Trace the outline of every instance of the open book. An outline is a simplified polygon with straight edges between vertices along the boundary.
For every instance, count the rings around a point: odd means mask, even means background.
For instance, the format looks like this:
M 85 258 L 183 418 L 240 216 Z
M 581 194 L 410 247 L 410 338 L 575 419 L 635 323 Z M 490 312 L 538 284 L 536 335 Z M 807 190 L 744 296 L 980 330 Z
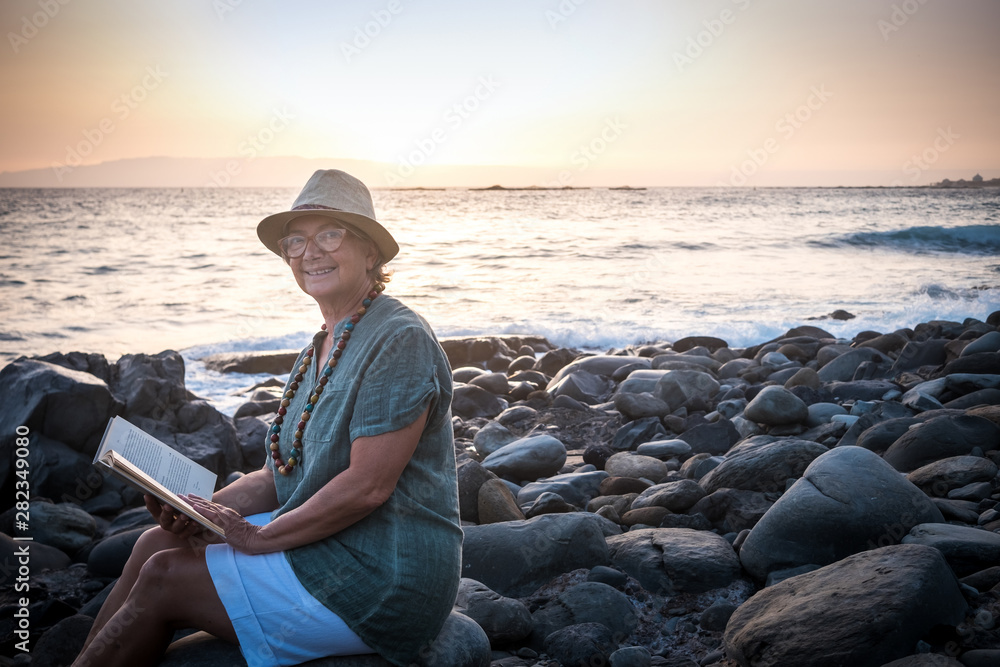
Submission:
M 216 480 L 216 475 L 120 417 L 114 417 L 109 423 L 94 459 L 94 464 L 100 464 L 121 480 L 169 505 L 219 536 L 225 538 L 224 529 L 201 515 L 177 494 L 194 494 L 207 499 L 211 499 Z

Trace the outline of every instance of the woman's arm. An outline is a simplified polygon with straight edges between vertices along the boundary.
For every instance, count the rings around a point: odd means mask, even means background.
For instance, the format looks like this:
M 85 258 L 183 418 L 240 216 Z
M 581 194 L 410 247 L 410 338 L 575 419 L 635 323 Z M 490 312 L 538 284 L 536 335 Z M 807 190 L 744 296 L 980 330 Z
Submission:
M 299 507 L 282 515 L 264 527 L 252 526 L 226 508 L 213 508 L 212 504 L 198 498 L 189 498 L 197 510 L 226 529 L 226 542 L 236 549 L 252 555 L 286 550 L 314 542 L 332 535 L 362 519 L 388 500 L 416 448 L 428 416 L 429 407 L 411 424 L 398 430 L 376 436 L 356 438 L 351 445 L 350 465 Z

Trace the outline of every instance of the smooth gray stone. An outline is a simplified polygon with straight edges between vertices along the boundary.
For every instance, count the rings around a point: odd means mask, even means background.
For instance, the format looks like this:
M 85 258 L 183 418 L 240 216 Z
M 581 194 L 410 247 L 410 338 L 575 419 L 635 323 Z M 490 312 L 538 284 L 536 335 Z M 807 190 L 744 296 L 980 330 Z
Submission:
M 760 667 L 782 667 L 807 664 L 813 667 L 882 667 L 886 662 L 912 654 L 917 642 L 936 625 L 956 625 L 963 620 L 968 607 L 955 577 L 938 551 L 918 545 L 896 545 L 856 554 L 815 571 L 796 576 L 760 591 L 737 609 L 727 625 L 723 638 L 727 654 L 739 664 Z
M 604 583 L 588 581 L 572 586 L 561 592 L 543 605 L 531 615 L 534 628 L 532 632 L 532 645 L 541 646 L 548 635 L 563 628 L 582 623 L 601 623 L 618 636 L 624 637 L 629 635 L 635 630 L 637 623 L 637 616 L 632 604 L 624 593 Z
M 739 441 L 741 436 L 734 423 L 724 418 L 720 418 L 716 422 L 708 423 L 702 423 L 688 429 L 677 437 L 688 443 L 693 453 L 706 453 L 712 455 L 722 455 L 729 451 L 731 447 Z
M 657 483 L 667 476 L 669 470 L 664 462 L 656 458 L 640 455 L 630 452 L 620 452 L 609 457 L 605 463 L 605 470 L 610 475 L 616 477 L 643 478 Z
M 893 360 L 887 356 L 871 348 L 855 348 L 838 356 L 818 370 L 819 379 L 824 383 L 833 382 L 844 382 L 851 381 L 857 368 L 864 362 L 882 363 L 888 366 L 893 365 Z
M 549 390 L 564 377 L 579 372 L 583 372 L 594 375 L 610 377 L 619 367 L 634 364 L 640 364 L 646 368 L 651 368 L 651 362 L 648 358 L 629 356 L 607 355 L 596 355 L 577 359 L 560 369 L 552 378 L 547 389 Z
M 645 443 L 638 446 L 636 453 L 642 455 L 662 459 L 668 459 L 674 457 L 686 456 L 691 453 L 691 446 L 685 441 L 678 439 L 672 439 L 668 440 L 658 440 Z
M 720 386 L 718 381 L 706 372 L 691 370 L 675 370 L 667 372 L 658 382 L 653 394 L 668 404 L 673 412 L 691 400 L 698 399 L 707 402 L 718 393 Z
M 829 423 L 832 416 L 840 414 L 847 414 L 847 410 L 835 403 L 821 403 L 810 404 L 807 408 L 808 415 L 806 421 L 807 427 L 815 427 L 825 423 Z
M 903 544 L 915 544 L 933 547 L 941 552 L 951 567 L 960 578 L 997 564 L 1000 560 L 1000 534 L 979 528 L 948 524 L 928 523 L 914 526 L 902 540 Z
M 15 540 L 4 533 L 0 533 L 0 584 L 13 590 L 19 573 L 19 562 L 25 542 Z M 61 550 L 41 543 L 28 546 L 30 557 L 28 564 L 30 574 L 35 575 L 47 569 L 58 570 L 68 567 L 71 563 L 70 557 Z
M 501 396 L 506 395 L 509 391 L 509 386 L 507 377 L 505 373 L 497 372 L 493 372 L 476 376 L 469 381 L 469 384 L 480 387 L 494 394 Z
M 647 648 L 640 646 L 631 646 L 629 647 L 624 647 L 614 651 L 609 658 L 610 667 L 650 667 L 652 656 Z
M 616 396 L 621 394 L 628 393 L 636 394 L 643 393 L 652 393 L 657 383 L 668 371 L 664 370 L 653 370 L 648 367 L 644 369 L 632 370 L 625 380 L 621 382 L 615 392 Z
M 556 474 L 565 464 L 567 455 L 565 447 L 562 442 L 550 435 L 542 434 L 522 438 L 500 448 L 485 458 L 482 462 L 483 467 L 499 476 L 513 481 L 534 480 Z
M 492 645 L 500 645 L 523 640 L 531 633 L 533 626 L 532 616 L 525 604 L 518 600 L 502 596 L 481 583 L 471 579 L 463 578 L 460 582 L 454 610 L 471 618 L 484 630 Z
M 554 493 L 563 498 L 566 502 L 579 508 L 584 508 L 590 500 L 598 495 L 601 482 L 610 475 L 605 471 L 593 471 L 591 472 L 562 474 L 526 484 L 517 494 L 517 504 L 522 505 L 533 502 L 544 493 Z
M 577 370 L 564 376 L 557 381 L 550 382 L 547 388 L 548 393 L 556 398 L 566 396 L 587 405 L 594 405 L 602 402 L 610 390 L 611 384 L 609 380 L 604 377 L 581 370 Z
M 772 426 L 801 423 L 805 422 L 808 416 L 808 409 L 804 402 L 794 394 L 782 386 L 772 385 L 764 388 L 752 399 L 744 410 L 744 417 L 752 421 Z
M 993 331 L 983 335 L 966 346 L 959 355 L 959 357 L 964 357 L 979 353 L 1000 351 L 1000 331 Z
M 480 417 L 494 418 L 509 406 L 506 401 L 482 388 L 471 384 L 456 385 L 453 392 L 452 409 L 454 414 L 464 419 L 470 419 Z
M 478 505 L 478 498 L 479 490 L 485 482 L 496 477 L 475 460 L 466 458 L 458 461 L 457 466 L 459 505 L 461 520 L 479 524 Z
M 988 458 L 973 456 L 958 456 L 946 458 L 930 463 L 911 472 L 907 476 L 908 480 L 929 495 L 942 497 L 948 495 L 952 490 L 979 482 L 988 482 L 998 475 L 998 465 Z
M 475 367 L 464 366 L 455 369 L 452 371 L 453 381 L 457 383 L 465 384 L 469 383 L 472 379 L 490 372 L 481 368 Z
M 740 575 L 739 561 L 729 542 L 715 533 L 684 528 L 649 528 L 631 530 L 627 533 L 606 538 L 613 564 L 637 579 L 645 589 L 656 594 L 671 595 L 677 592 L 699 593 L 726 586 Z
M 547 514 L 523 521 L 464 527 L 462 571 L 464 576 L 481 582 L 502 595 L 516 598 L 528 595 L 555 576 L 579 568 L 588 568 L 609 563 L 608 547 L 605 541 L 604 526 L 606 520 L 594 514 L 578 512 L 566 514 Z
M 646 392 L 639 393 L 617 392 L 613 398 L 615 409 L 629 420 L 651 417 L 663 417 L 671 412 L 669 405 L 657 398 L 652 393 Z
M 836 447 L 816 458 L 805 470 L 802 477 L 786 491 L 753 528 L 740 551 L 740 559 L 745 569 L 758 580 L 764 580 L 769 572 L 807 564 L 827 565 L 857 552 L 898 543 L 917 524 L 944 521 L 942 515 L 926 495 L 900 475 L 877 455 L 861 447 Z
M 502 447 L 515 441 L 519 438 L 509 431 L 506 427 L 495 421 L 488 423 L 479 430 L 473 438 L 473 445 L 481 457 L 487 457 Z
M 103 539 L 96 544 L 90 552 L 88 559 L 88 571 L 95 576 L 106 577 L 116 577 L 120 576 L 134 546 L 141 534 L 151 527 L 146 526 L 128 530 Z
M 92 516 L 72 503 L 55 504 L 41 501 L 32 501 L 29 506 L 31 524 L 31 535 L 34 541 L 60 549 L 71 556 L 90 544 L 97 532 L 97 524 Z
M 641 492 L 631 505 L 631 509 L 640 509 L 648 507 L 663 507 L 675 513 L 684 512 L 707 495 L 705 491 L 696 481 L 688 479 L 670 482 L 655 485 Z
M 989 420 L 981 417 L 960 414 L 937 416 L 911 427 L 896 440 L 883 455 L 884 460 L 901 472 L 910 472 L 929 463 L 948 457 L 969 455 L 978 446 L 983 452 L 996 449 L 1000 439 L 1000 427 Z
M 569 626 L 556 631 L 546 638 L 541 648 L 560 665 L 572 666 L 603 665 L 608 663 L 611 654 L 617 646 L 617 642 L 611 631 L 604 624 L 589 622 Z
M 814 441 L 791 439 L 782 439 L 755 447 L 743 448 L 739 446 L 728 454 L 720 464 L 698 481 L 708 494 L 723 488 L 783 492 L 788 479 L 798 479 L 815 459 L 828 451 L 826 447 Z
M 523 518 L 529 519 L 545 514 L 553 514 L 574 512 L 581 509 L 566 502 L 562 497 L 554 493 L 546 492 L 540 495 L 531 502 L 520 506 L 523 513 Z

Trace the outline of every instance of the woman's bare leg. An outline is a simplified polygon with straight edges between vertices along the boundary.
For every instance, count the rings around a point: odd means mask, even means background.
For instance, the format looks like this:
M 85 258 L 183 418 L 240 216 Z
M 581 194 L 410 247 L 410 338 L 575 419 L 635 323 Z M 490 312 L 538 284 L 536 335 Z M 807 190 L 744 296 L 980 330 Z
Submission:
M 101 616 L 110 615 L 92 635 L 81 654 L 74 663 L 74 667 L 153 665 L 162 657 L 176 629 L 188 627 L 202 630 L 237 644 L 237 637 L 223 605 L 217 594 L 205 561 L 204 550 L 185 547 L 157 551 L 148 556 L 141 566 L 121 604 L 109 597 L 95 623 L 96 628 Z M 159 544 L 161 537 L 148 539 L 145 548 Z M 117 584 L 112 594 L 120 594 Z

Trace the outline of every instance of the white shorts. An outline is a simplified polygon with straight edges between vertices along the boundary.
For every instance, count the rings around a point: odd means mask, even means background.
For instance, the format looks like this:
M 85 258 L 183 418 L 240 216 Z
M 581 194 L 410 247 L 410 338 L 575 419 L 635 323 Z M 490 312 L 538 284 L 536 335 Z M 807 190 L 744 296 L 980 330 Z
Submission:
M 224 544 L 211 544 L 206 547 L 206 562 L 213 582 L 238 637 L 241 651 L 249 667 L 259 667 L 296 665 L 321 657 L 375 653 L 340 618 L 312 596 L 301 584 L 293 572 L 283 552 L 255 555 L 241 553 Z M 254 525 L 266 525 L 270 520 L 270 512 L 245 517 Z

